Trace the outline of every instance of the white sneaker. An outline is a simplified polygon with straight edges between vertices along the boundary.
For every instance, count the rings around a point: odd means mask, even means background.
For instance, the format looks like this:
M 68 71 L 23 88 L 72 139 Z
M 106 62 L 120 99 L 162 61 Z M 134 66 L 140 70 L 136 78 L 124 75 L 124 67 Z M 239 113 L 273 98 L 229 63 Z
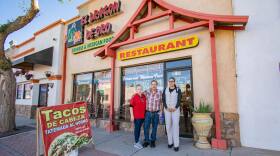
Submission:
M 139 141 L 138 143 L 134 143 L 134 147 L 138 149 L 142 149 L 143 147 Z

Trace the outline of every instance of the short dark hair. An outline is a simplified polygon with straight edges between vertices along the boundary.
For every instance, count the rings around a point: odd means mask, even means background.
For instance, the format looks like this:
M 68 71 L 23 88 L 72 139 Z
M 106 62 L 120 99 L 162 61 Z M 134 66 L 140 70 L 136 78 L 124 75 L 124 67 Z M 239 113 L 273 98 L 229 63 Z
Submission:
M 152 80 L 151 83 L 151 85 L 154 81 L 158 86 L 158 84 L 157 80 Z
M 141 84 L 137 84 L 136 87 L 137 89 L 137 87 L 141 87 L 142 89 L 142 85 Z

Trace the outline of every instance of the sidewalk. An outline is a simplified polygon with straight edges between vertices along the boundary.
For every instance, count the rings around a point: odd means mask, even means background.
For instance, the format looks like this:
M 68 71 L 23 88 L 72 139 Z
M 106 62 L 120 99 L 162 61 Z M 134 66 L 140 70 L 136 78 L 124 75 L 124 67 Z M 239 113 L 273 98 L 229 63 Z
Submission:
M 200 150 L 193 147 L 193 143 L 191 139 L 180 138 L 180 152 L 175 152 L 171 149 L 167 149 L 167 141 L 166 137 L 162 137 L 158 138 L 156 149 L 152 149 L 149 147 L 138 151 L 133 148 L 133 134 L 128 132 L 121 131 L 117 131 L 112 133 L 108 133 L 101 129 L 97 128 L 93 128 L 93 132 L 95 148 L 91 147 L 84 147 L 79 150 L 79 155 L 82 156 L 132 156 L 153 156 L 151 155 L 160 156 L 280 156 L 280 152 L 249 148 L 244 147 L 240 148 L 235 148 L 231 151 L 209 150 Z M 0 156 L 35 156 L 36 152 L 36 131 L 31 131 L 3 138 L 0 138 Z M 34 125 L 34 122 L 28 122 L 28 120 L 22 119 L 19 121 Z

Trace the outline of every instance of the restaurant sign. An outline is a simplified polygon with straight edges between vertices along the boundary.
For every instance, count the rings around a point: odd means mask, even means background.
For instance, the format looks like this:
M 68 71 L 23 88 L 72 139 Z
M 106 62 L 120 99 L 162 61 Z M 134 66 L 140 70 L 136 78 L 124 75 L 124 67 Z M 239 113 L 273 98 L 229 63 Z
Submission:
M 92 142 L 91 128 L 89 118 L 89 116 L 86 103 L 82 102 L 77 102 L 79 103 L 66 104 L 54 106 L 40 108 L 39 113 L 39 119 L 41 127 L 44 145 L 45 155 L 50 156 L 56 156 L 65 155 L 78 148 L 91 142 Z
M 83 42 L 83 28 L 81 24 L 81 20 L 79 20 L 77 21 L 72 23 L 68 25 L 67 32 L 67 47 L 70 47 L 84 43 Z
M 121 12 L 121 1 L 116 1 L 116 2 L 106 5 L 105 6 L 100 8 L 99 10 L 95 10 L 86 15 L 81 18 L 81 24 L 84 26 L 89 24 L 92 23 L 99 21 L 107 17 L 113 16 L 114 15 L 120 12 Z
M 110 42 L 113 38 L 113 35 L 110 35 L 108 36 L 96 39 L 84 44 L 80 45 L 77 46 L 72 48 L 72 53 L 75 54 L 83 52 L 89 50 L 93 49 L 98 48 L 105 45 Z
M 197 36 L 193 35 L 193 36 L 184 37 L 175 39 L 169 40 L 162 42 L 154 44 L 148 45 L 141 47 L 125 50 L 118 52 L 118 56 L 117 54 L 119 60 L 126 60 L 141 57 L 153 55 L 162 53 L 169 52 L 177 50 L 195 47 L 199 44 L 199 40 Z
M 114 2 L 106 5 L 97 10 L 92 11 L 88 14 L 84 15 L 80 20 L 72 23 L 68 25 L 67 36 L 67 46 L 68 48 L 73 47 L 72 52 L 76 54 L 84 51 L 96 48 L 103 46 L 110 41 L 111 41 L 112 37 L 112 36 L 107 36 L 109 35 L 113 33 L 112 24 L 109 22 L 100 24 L 96 26 L 92 27 L 92 24 L 103 20 L 114 15 L 116 15 L 121 12 L 121 1 L 116 1 Z M 86 44 L 81 45 L 80 44 L 84 43 L 84 39 L 85 40 L 90 41 L 89 43 L 85 43 Z M 108 37 L 102 38 L 104 36 L 106 36 Z M 75 47 L 77 45 L 81 46 Z

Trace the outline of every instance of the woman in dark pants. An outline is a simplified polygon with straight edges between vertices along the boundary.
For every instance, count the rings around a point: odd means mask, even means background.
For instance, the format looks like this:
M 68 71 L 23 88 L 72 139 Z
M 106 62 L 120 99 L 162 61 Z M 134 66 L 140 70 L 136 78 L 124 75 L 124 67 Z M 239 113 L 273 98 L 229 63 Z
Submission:
M 138 149 L 142 149 L 143 147 L 139 140 L 141 131 L 141 128 L 144 122 L 145 117 L 146 103 L 146 97 L 142 92 L 142 86 L 140 85 L 136 85 L 136 92 L 132 97 L 130 101 L 130 106 L 131 121 L 134 122 L 134 134 L 135 140 L 134 147 Z

